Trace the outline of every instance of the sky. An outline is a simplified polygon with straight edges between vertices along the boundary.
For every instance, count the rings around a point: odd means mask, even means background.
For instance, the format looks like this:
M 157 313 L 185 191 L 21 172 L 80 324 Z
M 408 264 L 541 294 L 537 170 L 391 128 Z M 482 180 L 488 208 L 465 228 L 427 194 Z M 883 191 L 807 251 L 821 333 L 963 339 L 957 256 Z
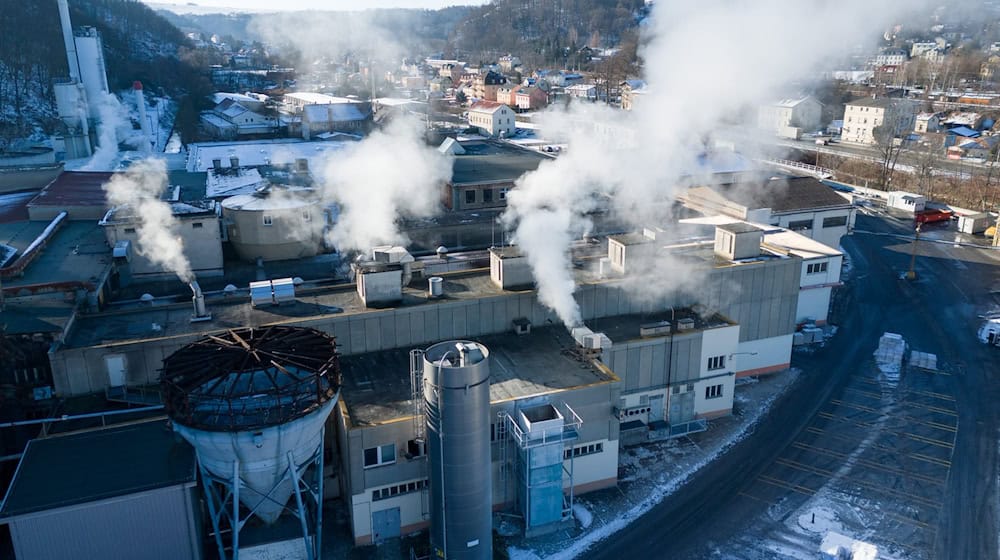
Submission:
M 320 10 L 360 10 L 374 8 L 409 8 L 436 9 L 454 5 L 481 5 L 487 0 L 279 0 L 197 0 L 193 1 L 183 0 L 142 0 L 155 8 L 171 6 L 174 11 L 192 11 L 204 13 L 216 10 L 228 12 L 233 11 L 285 11 L 315 9 Z

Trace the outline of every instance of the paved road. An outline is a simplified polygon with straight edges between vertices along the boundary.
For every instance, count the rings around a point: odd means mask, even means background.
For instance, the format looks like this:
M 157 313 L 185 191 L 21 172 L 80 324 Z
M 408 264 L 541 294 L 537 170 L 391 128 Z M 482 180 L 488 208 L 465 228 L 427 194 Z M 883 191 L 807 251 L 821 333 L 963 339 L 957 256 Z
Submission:
M 842 333 L 813 355 L 797 355 L 792 360 L 806 372 L 757 428 L 753 436 L 701 471 L 688 485 L 634 523 L 589 551 L 586 558 L 772 558 L 766 549 L 753 550 L 756 538 L 773 538 L 784 529 L 784 519 L 774 519 L 774 504 L 783 503 L 793 510 L 827 481 L 863 483 L 869 474 L 857 463 L 867 461 L 858 441 L 841 436 L 834 454 L 827 452 L 821 470 L 806 458 L 806 448 L 830 448 L 830 437 L 816 436 L 833 417 L 845 415 L 841 407 L 853 405 L 867 415 L 858 398 L 870 393 L 857 373 L 870 359 L 882 331 L 901 332 L 914 348 L 938 353 L 939 360 L 953 375 L 934 377 L 926 385 L 905 388 L 912 394 L 938 395 L 918 402 L 893 402 L 892 408 L 923 406 L 925 417 L 911 411 L 886 416 L 882 423 L 903 420 L 895 432 L 886 428 L 887 438 L 895 433 L 926 438 L 933 446 L 952 445 L 952 456 L 913 452 L 942 468 L 917 471 L 899 456 L 900 467 L 882 466 L 894 473 L 899 490 L 890 490 L 888 498 L 919 501 L 905 523 L 914 530 L 894 549 L 907 551 L 906 558 L 997 558 L 998 396 L 994 377 L 1000 375 L 1000 354 L 975 342 L 976 315 L 993 303 L 987 289 L 1000 279 L 1000 253 L 986 249 L 956 248 L 938 243 L 920 243 L 917 269 L 921 280 L 911 284 L 898 279 L 909 263 L 910 244 L 891 236 L 859 234 L 843 240 L 855 266 L 855 280 L 843 291 L 834 311 Z M 906 235 L 911 224 L 859 215 L 858 229 Z M 770 483 L 764 500 L 760 490 L 776 471 L 791 482 Z M 882 438 L 872 447 L 898 453 L 895 442 Z M 892 547 L 893 537 L 887 534 L 881 545 Z

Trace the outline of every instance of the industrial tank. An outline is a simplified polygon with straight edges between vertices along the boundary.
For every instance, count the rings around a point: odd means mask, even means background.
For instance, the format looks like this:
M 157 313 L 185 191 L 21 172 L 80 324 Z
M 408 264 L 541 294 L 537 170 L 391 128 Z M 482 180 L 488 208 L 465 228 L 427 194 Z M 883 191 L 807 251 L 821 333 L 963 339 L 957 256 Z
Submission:
M 223 483 L 236 489 L 240 501 L 266 524 L 277 520 L 294 490 L 294 480 L 288 476 L 290 467 L 297 468 L 307 463 L 319 451 L 321 456 L 324 424 L 339 396 L 340 378 L 338 358 L 333 337 L 314 329 L 278 326 L 246 328 L 206 337 L 184 347 L 165 359 L 162 380 L 165 407 L 176 431 L 196 448 L 200 467 Z
M 489 352 L 484 345 L 467 341 L 448 341 L 431 346 L 424 352 L 423 377 L 431 502 L 431 544 L 435 557 L 463 560 L 492 559 L 492 468 L 490 443 Z
M 294 259 L 314 256 L 320 252 L 325 216 L 319 199 L 312 190 L 273 189 L 250 194 L 238 195 L 224 199 L 221 204 L 223 220 L 227 225 L 229 240 L 242 260 L 251 262 L 259 258 L 265 261 Z

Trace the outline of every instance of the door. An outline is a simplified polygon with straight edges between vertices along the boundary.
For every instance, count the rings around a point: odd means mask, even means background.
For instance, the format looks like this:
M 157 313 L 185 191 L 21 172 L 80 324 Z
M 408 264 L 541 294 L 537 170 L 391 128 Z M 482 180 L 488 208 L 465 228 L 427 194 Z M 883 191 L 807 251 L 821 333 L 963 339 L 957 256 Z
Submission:
M 400 535 L 400 508 L 392 508 L 373 512 L 372 517 L 373 543 L 380 543 L 391 538 L 398 538 Z
M 693 419 L 694 413 L 694 391 L 688 391 L 682 394 L 671 395 L 669 415 L 669 422 L 672 426 L 685 423 Z
M 664 420 L 664 399 L 663 395 L 658 395 L 656 396 L 650 396 L 648 401 L 650 409 L 648 419 L 650 424 Z
M 120 354 L 111 355 L 105 356 L 105 360 L 108 373 L 109 387 L 120 387 L 125 385 L 126 371 L 125 356 Z

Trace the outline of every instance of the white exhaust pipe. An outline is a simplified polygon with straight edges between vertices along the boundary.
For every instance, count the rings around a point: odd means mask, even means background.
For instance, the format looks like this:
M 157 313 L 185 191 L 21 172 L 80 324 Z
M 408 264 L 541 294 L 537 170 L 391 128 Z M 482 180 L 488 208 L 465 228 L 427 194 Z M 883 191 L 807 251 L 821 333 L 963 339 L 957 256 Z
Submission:
M 81 78 L 79 64 L 68 6 L 67 0 L 57 0 L 63 37 L 68 61 L 69 73 L 69 77 L 75 81 L 79 82 Z
M 193 304 L 194 314 L 191 319 L 192 322 L 207 321 L 211 319 L 211 315 L 207 312 L 203 294 L 197 281 L 195 280 L 189 284 L 193 294 L 192 300 Z
M 140 150 L 144 153 L 148 153 L 151 151 L 153 142 L 150 129 L 150 125 L 147 119 L 146 107 L 144 99 L 143 87 L 141 81 L 134 81 L 133 86 L 141 129 L 143 138 L 142 145 Z

